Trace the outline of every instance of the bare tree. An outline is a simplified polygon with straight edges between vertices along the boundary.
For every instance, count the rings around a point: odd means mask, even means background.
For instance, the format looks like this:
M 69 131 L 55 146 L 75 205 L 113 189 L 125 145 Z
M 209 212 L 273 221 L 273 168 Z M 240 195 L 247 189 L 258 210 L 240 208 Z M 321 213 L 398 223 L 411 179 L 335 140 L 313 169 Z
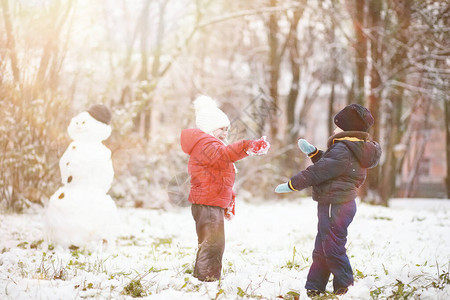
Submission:
M 355 63 L 356 69 L 354 83 L 353 87 L 355 91 L 352 90 L 353 97 L 349 98 L 349 102 L 363 104 L 365 103 L 365 79 L 367 68 L 367 57 L 368 53 L 367 46 L 367 37 L 364 31 L 367 16 L 366 11 L 367 1 L 363 0 L 345 0 L 350 14 L 352 18 L 354 31 L 355 31 L 355 39 L 351 41 L 351 45 L 355 52 Z
M 299 21 L 303 14 L 304 8 L 295 11 L 292 18 L 291 17 L 290 28 L 289 51 L 289 61 L 291 66 L 291 70 L 292 76 L 291 87 L 287 99 L 287 107 L 286 111 L 287 117 L 288 143 L 291 144 L 295 142 L 297 138 L 296 132 L 295 119 L 296 105 L 298 100 L 300 83 L 301 71 L 301 61 L 298 44 L 298 34 L 297 30 Z
M 446 128 L 445 130 L 446 132 L 446 151 L 447 171 L 446 180 L 447 198 L 450 198 L 450 130 L 449 126 L 450 122 L 450 99 L 446 98 L 448 99 L 444 99 L 444 106 L 445 116 L 444 116 Z
M 269 57 L 269 61 L 268 65 L 269 69 L 269 94 L 272 101 L 273 109 L 276 110 L 279 104 L 278 83 L 280 75 L 280 66 L 282 59 L 282 54 L 280 48 L 279 32 L 278 21 L 276 14 L 270 14 L 268 22 L 268 35 Z M 270 126 L 272 138 L 276 138 L 278 131 L 278 119 L 276 114 L 272 114 L 270 117 Z M 269 5 L 276 8 L 278 0 L 270 0 Z
M 369 73 L 370 83 L 370 87 L 368 99 L 368 107 L 374 118 L 375 122 L 370 131 L 374 140 L 379 141 L 380 139 L 380 123 L 381 117 L 380 115 L 381 93 L 380 89 L 381 81 L 380 73 L 382 36 L 383 35 L 381 23 L 382 3 L 381 1 L 371 1 L 368 6 L 368 14 L 370 33 L 370 69 Z M 368 175 L 367 182 L 365 186 L 366 190 L 363 200 L 369 202 L 379 204 L 381 201 L 379 191 L 379 182 L 380 178 L 379 173 L 380 167 L 378 166 L 368 171 Z
M 16 46 L 13 28 L 11 18 L 11 13 L 9 5 L 9 0 L 2 0 L 2 6 L 6 32 L 7 38 L 7 44 L 6 46 L 8 50 L 10 59 L 11 67 L 13 74 L 15 83 L 20 85 L 20 73 L 17 56 L 16 50 Z
M 404 88 L 399 86 L 391 88 L 386 100 L 386 108 L 383 112 L 386 119 L 384 126 L 391 130 L 385 130 L 384 147 L 385 159 L 381 167 L 382 180 L 381 183 L 382 189 L 380 189 L 381 199 L 381 204 L 387 206 L 389 200 L 394 194 L 396 188 L 397 162 L 397 157 L 395 153 L 394 147 L 400 143 L 403 134 L 401 120 L 403 109 Z M 393 28 L 389 29 L 396 34 L 390 38 L 397 41 L 397 43 L 393 43 L 395 51 L 391 58 L 387 64 L 390 70 L 396 70 L 407 59 L 408 41 L 408 36 L 410 31 L 411 7 L 406 1 L 398 1 L 392 4 L 392 8 L 393 14 L 396 18 L 397 22 L 389 22 Z M 407 77 L 405 72 L 401 72 L 396 75 L 396 80 L 400 82 L 405 82 Z
M 69 17 L 73 8 L 72 1 L 67 1 L 66 5 L 55 4 L 51 6 L 47 16 L 48 20 L 48 35 L 47 35 L 37 74 L 35 80 L 35 88 L 34 97 L 39 97 L 40 94 L 48 88 L 56 88 L 59 72 L 65 58 L 65 53 L 62 51 L 67 51 L 67 47 L 62 47 L 61 44 L 64 45 L 62 34 L 66 24 L 70 21 Z M 69 35 L 64 38 L 70 39 L 70 27 L 69 29 Z M 53 19 L 55 15 L 57 17 Z

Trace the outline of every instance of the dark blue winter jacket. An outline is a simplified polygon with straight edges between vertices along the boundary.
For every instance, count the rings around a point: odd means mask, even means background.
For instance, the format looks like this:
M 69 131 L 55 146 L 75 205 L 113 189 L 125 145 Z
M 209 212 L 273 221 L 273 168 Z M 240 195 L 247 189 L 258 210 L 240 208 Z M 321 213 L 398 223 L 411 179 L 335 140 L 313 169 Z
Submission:
M 343 203 L 354 200 L 357 195 L 357 189 L 364 183 L 367 173 L 367 169 L 375 167 L 378 163 L 381 155 L 381 149 L 378 143 L 369 140 L 369 134 L 365 132 L 355 131 L 343 131 L 329 138 L 326 152 L 319 151 L 312 159 L 315 163 L 291 178 L 289 185 L 291 189 L 300 190 L 312 186 L 313 191 L 312 196 L 314 200 L 323 203 L 333 203 L 331 204 Z

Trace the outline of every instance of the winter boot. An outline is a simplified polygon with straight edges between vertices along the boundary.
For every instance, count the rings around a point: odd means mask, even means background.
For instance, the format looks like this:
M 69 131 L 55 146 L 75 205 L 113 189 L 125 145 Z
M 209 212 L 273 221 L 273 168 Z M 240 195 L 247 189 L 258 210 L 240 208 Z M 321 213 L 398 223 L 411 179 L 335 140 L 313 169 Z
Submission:
M 335 292 L 334 290 L 334 294 L 339 295 L 343 295 L 347 293 L 348 292 L 348 288 L 341 288 L 337 289 Z
M 314 299 L 320 296 L 321 292 L 320 294 L 320 291 L 314 290 L 307 290 L 307 296 L 312 299 Z

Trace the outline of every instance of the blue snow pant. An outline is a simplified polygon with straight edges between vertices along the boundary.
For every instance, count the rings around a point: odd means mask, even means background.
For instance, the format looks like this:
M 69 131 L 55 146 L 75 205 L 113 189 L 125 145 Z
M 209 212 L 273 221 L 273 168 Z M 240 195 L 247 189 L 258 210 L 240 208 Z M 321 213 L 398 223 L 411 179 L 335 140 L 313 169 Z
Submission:
M 313 261 L 308 274 L 305 289 L 310 290 L 324 292 L 331 273 L 333 274 L 333 282 L 334 292 L 343 291 L 354 282 L 352 270 L 346 251 L 345 245 L 347 240 L 347 229 L 356 214 L 356 203 L 355 200 L 340 204 L 318 204 L 318 231 L 315 242 L 315 247 L 312 255 Z

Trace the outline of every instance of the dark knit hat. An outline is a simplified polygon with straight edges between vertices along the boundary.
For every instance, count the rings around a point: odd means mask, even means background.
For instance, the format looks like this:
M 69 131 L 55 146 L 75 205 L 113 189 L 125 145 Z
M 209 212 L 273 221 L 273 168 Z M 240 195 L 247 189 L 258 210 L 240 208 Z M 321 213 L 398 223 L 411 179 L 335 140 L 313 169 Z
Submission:
M 87 111 L 93 118 L 99 121 L 108 125 L 109 125 L 112 117 L 112 115 L 110 111 L 105 105 L 101 104 L 95 104 L 90 107 Z
M 370 127 L 374 124 L 374 119 L 369 110 L 366 108 L 358 104 L 350 104 L 340 111 L 334 118 L 334 123 L 340 128 L 345 131 L 362 131 L 367 132 Z

